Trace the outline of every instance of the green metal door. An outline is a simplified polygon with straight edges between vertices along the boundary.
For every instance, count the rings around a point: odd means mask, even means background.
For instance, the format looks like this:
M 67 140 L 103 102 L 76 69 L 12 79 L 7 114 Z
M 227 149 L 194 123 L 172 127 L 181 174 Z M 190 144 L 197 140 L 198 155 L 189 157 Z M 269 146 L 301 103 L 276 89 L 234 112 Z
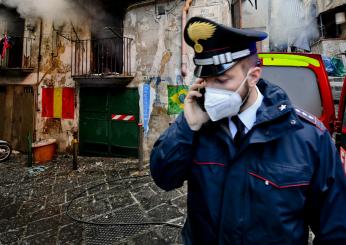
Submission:
M 138 124 L 139 109 L 138 105 L 139 97 L 137 89 L 123 88 L 84 88 L 82 87 L 80 91 L 80 118 L 79 127 L 80 149 L 80 154 L 85 155 L 121 156 L 124 157 L 138 157 L 138 139 L 139 133 Z

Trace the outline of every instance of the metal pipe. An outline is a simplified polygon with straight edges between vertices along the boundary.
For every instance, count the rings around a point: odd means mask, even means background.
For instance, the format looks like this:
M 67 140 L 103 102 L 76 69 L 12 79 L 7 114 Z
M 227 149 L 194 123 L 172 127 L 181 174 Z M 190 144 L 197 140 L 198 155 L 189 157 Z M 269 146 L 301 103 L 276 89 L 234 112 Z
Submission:
M 110 49 L 110 58 L 109 56 L 110 60 L 110 65 L 109 65 L 111 72 L 114 72 L 115 74 L 116 70 L 114 68 L 113 63 L 113 59 L 115 55 L 113 54 L 115 53 L 114 48 L 114 41 L 112 40 L 110 40 L 110 45 L 109 43 Z
M 76 41 L 75 44 L 75 51 L 74 56 L 75 54 L 74 61 L 74 66 L 75 72 L 77 75 L 81 75 L 79 73 L 79 70 L 77 70 L 77 57 L 79 50 L 78 52 L 79 48 L 79 41 Z
M 72 148 L 73 150 L 73 170 L 77 170 L 78 168 L 78 143 L 79 145 L 78 140 L 78 134 L 77 132 L 73 132 Z
M 320 21 L 320 26 L 321 38 L 324 38 L 324 30 L 323 25 L 322 12 L 319 17 Z
M 81 68 L 82 74 L 86 74 L 84 72 L 84 50 L 83 52 L 84 48 L 84 41 L 82 41 L 81 44 L 83 48 L 82 51 L 81 64 Z
M 243 1 L 239 0 L 239 28 L 242 28 L 242 2 Z
M 143 124 L 139 123 L 138 122 L 139 135 L 138 142 L 139 146 L 138 155 L 139 162 L 138 163 L 138 167 L 139 171 L 141 171 L 143 170 L 144 162 L 144 147 L 143 149 L 144 143 L 143 145 L 144 137 L 144 131 Z
M 131 66 L 131 47 L 132 39 L 129 39 L 129 46 L 126 48 L 128 48 L 129 60 L 130 67 L 129 68 L 129 74 L 131 77 L 131 71 L 132 73 Z
M 80 47 L 80 41 L 77 41 L 76 44 L 77 44 L 76 47 L 75 62 L 76 73 L 79 75 L 80 75 L 79 65 L 79 61 Z
M 110 46 L 109 46 L 111 42 L 109 41 L 111 40 L 107 40 L 106 45 L 106 53 L 105 68 L 106 73 L 109 69 L 109 72 L 112 72 L 110 65 L 110 61 L 109 59 L 111 58 L 110 51 Z
M 104 55 L 105 57 L 104 52 L 104 40 L 102 40 L 101 45 L 101 56 L 102 54 L 101 59 L 101 63 L 100 67 L 101 65 L 101 69 L 100 73 L 104 73 Z
M 33 123 L 33 128 L 32 141 L 35 142 L 36 140 L 36 121 L 38 109 L 38 89 L 40 82 L 40 69 L 42 57 L 41 54 L 41 50 L 43 34 L 43 21 L 41 17 L 40 20 L 40 27 L 39 46 L 38 60 L 37 71 L 37 79 L 36 86 L 35 84 L 33 89 L 34 97 L 34 104 Z
M 73 65 L 73 57 L 72 59 L 73 55 L 73 48 L 75 44 L 76 43 L 71 41 L 70 43 L 71 45 L 71 53 L 70 57 L 71 71 L 71 76 L 73 77 L 74 76 Z M 71 34 L 71 39 L 72 37 L 72 32 Z
M 192 0 L 186 0 L 186 2 L 183 8 L 182 15 L 182 21 L 181 40 L 181 73 L 183 78 L 185 78 L 188 72 L 187 61 L 188 58 L 186 44 L 184 38 L 184 31 L 186 23 L 186 20 L 187 14 L 192 3 Z
M 121 38 L 122 38 L 122 36 L 110 27 L 106 26 L 108 27 L 104 27 L 105 31 L 106 29 L 111 31 L 116 37 Z
M 32 157 L 32 137 L 30 131 L 27 138 L 28 148 L 28 154 L 27 163 L 27 167 L 32 167 L 33 160 Z
M 32 49 L 33 43 L 32 45 L 33 41 L 31 37 L 30 39 L 30 47 L 29 62 L 30 66 L 29 66 L 31 69 L 32 65 L 31 67 L 32 62 L 31 57 L 32 59 L 32 51 L 33 47 Z
M 97 72 L 95 73 L 99 74 L 100 72 L 100 56 L 101 58 L 100 49 L 100 43 L 98 42 L 96 42 L 97 46 Z
M 127 69 L 128 63 L 127 65 L 128 60 L 125 54 L 124 55 L 125 51 L 126 42 L 124 39 L 122 42 L 122 47 L 123 51 L 122 49 L 123 63 L 124 71 L 122 73 L 126 75 L 128 75 L 127 73 Z
M 114 63 L 113 68 L 114 72 L 117 72 L 117 65 L 118 61 L 117 63 L 118 49 L 118 44 L 116 39 L 115 38 L 113 43 L 114 49 L 114 56 L 113 54 L 114 58 Z
M 25 60 L 28 55 L 27 52 L 28 54 L 28 39 L 24 37 L 23 40 L 25 43 L 25 51 L 23 53 L 23 57 L 24 57 L 22 61 L 22 67 L 27 68 L 28 68 L 28 64 L 26 63 L 29 62 Z
M 85 63 L 86 61 L 85 67 L 86 65 L 86 73 L 87 75 L 90 71 L 90 65 L 91 67 L 90 63 L 91 59 L 90 52 L 91 46 L 90 48 L 91 43 L 90 43 L 91 41 L 86 40 L 86 59 Z M 88 53 L 89 51 L 89 55 Z M 89 62 L 88 61 L 89 58 Z M 89 63 L 89 65 L 87 64 Z

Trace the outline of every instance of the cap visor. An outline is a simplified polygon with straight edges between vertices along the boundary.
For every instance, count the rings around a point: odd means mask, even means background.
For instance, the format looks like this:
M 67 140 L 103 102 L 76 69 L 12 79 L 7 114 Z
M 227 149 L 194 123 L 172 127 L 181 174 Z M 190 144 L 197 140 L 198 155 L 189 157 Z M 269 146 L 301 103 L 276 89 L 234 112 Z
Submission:
M 217 65 L 211 65 L 201 66 L 197 65 L 195 69 L 194 74 L 197 77 L 203 78 L 210 77 L 219 76 L 234 66 L 237 62 L 231 62 L 233 63 L 229 63 Z

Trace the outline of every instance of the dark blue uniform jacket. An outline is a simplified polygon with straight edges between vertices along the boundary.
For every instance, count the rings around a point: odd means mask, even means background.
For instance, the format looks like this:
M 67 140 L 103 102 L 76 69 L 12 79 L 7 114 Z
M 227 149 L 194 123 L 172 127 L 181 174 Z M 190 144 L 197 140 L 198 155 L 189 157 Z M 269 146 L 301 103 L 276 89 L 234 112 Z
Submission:
M 232 141 L 228 125 L 228 119 L 206 123 L 197 133 L 190 129 L 183 114 L 178 117 L 175 123 L 164 132 L 155 144 L 151 156 L 150 165 L 152 177 L 158 186 L 168 191 L 182 186 L 184 181 L 188 180 L 188 195 L 187 199 L 188 211 L 187 219 L 182 233 L 185 244 L 281 244 L 308 244 L 308 225 L 315 234 L 314 244 L 346 245 L 346 180 L 339 156 L 328 131 L 310 115 L 301 113 L 303 117 L 299 117 L 282 89 L 261 79 L 257 85 L 264 97 L 262 104 L 258 110 L 255 125 L 247 134 L 240 148 L 236 149 Z

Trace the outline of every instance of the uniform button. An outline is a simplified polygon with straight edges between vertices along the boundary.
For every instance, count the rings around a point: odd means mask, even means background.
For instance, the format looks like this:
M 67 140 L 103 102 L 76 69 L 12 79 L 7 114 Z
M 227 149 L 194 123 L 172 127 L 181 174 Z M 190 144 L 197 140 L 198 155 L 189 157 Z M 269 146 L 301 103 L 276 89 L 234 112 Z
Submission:
M 269 181 L 267 179 L 265 182 L 265 185 L 269 186 L 267 185 L 269 185 Z
M 291 125 L 295 125 L 296 124 L 296 120 L 291 120 L 290 123 Z

